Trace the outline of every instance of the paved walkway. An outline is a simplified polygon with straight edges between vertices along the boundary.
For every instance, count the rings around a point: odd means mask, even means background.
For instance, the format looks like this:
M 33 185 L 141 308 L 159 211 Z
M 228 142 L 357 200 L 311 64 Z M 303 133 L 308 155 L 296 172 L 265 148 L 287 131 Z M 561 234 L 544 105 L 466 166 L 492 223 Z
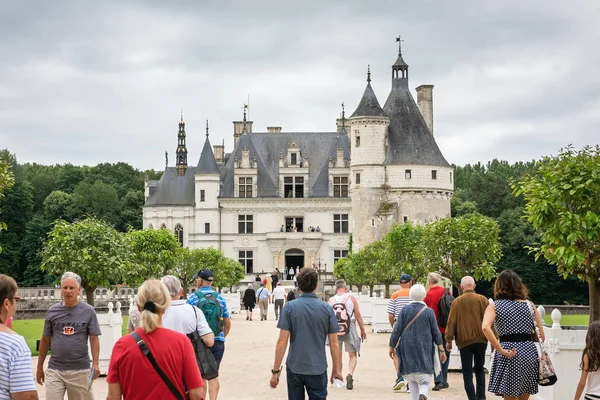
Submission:
M 280 400 L 286 398 L 286 384 L 284 371 L 279 387 L 275 390 L 269 387 L 270 372 L 274 356 L 274 346 L 279 332 L 274 319 L 261 322 L 257 311 L 255 315 L 258 319 L 251 322 L 245 320 L 245 314 L 236 314 L 232 316 L 232 329 L 226 345 L 225 355 L 221 368 L 221 391 L 219 396 L 220 400 L 241 399 Z M 355 375 L 355 390 L 338 389 L 330 384 L 328 399 L 337 400 L 390 399 L 409 400 L 411 396 L 404 391 L 400 393 L 391 390 L 395 374 L 393 365 L 387 354 L 389 334 L 369 334 L 367 340 L 363 345 L 362 352 Z M 449 379 L 450 389 L 429 393 L 429 400 L 464 400 L 466 397 L 462 388 L 462 377 L 460 373 L 450 373 Z M 100 378 L 93 386 L 96 400 L 106 399 L 107 385 L 104 378 Z M 45 398 L 44 387 L 38 386 L 41 399 Z M 37 362 L 37 356 L 33 361 L 33 367 Z M 269 315 L 273 316 L 272 306 Z M 347 364 L 347 356 L 343 361 Z

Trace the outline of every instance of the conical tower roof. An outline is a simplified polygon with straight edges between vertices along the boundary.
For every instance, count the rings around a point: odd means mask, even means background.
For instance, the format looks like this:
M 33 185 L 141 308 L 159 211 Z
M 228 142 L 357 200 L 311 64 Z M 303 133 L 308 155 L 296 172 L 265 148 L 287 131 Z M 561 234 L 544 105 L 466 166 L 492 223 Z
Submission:
M 373 90 L 371 85 L 370 72 L 370 67 L 368 71 L 367 84 L 365 90 L 357 108 L 351 116 L 350 118 L 356 117 L 371 116 L 385 117 L 386 115 L 384 111 L 381 107 Z
M 196 174 L 220 174 L 214 155 L 210 142 L 208 132 L 208 121 L 207 123 L 207 131 L 205 143 L 196 169 Z

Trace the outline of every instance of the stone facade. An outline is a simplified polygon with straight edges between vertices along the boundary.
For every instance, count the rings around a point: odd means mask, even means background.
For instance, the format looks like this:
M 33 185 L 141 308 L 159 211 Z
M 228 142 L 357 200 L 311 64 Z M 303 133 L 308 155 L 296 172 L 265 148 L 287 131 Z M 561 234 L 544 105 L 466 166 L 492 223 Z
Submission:
M 227 154 L 221 145 L 211 147 L 208 135 L 197 167 L 179 166 L 178 170 L 168 167 L 160 181 L 146 183 L 146 204 L 143 210 L 144 228 L 166 228 L 172 231 L 184 246 L 192 248 L 214 247 L 245 265 L 247 274 L 266 272 L 278 268 L 282 273 L 288 266 L 315 266 L 331 274 L 335 260 L 347 256 L 350 235 L 353 235 L 354 251 L 386 235 L 392 224 L 408 221 L 423 224 L 450 215 L 450 200 L 453 193 L 453 169 L 441 153 L 433 137 L 433 108 L 432 85 L 422 85 L 418 91 L 419 107 L 408 89 L 408 67 L 400 53 L 393 69 L 392 88 L 385 107 L 381 107 L 370 84 L 371 78 L 368 72 L 367 86 L 356 110 L 349 119 L 337 118 L 335 131 L 307 133 L 287 132 L 280 127 L 269 127 L 266 132 L 252 132 L 252 121 L 243 120 L 234 122 L 234 150 Z M 180 123 L 178 153 L 186 151 L 183 119 Z

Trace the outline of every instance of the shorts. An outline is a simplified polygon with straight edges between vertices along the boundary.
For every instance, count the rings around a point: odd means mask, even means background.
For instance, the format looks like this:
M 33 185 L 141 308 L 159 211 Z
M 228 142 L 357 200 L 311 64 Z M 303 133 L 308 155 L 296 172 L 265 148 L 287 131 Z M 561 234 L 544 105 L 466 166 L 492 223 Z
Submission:
M 224 355 L 225 345 L 224 347 L 224 342 L 222 341 L 215 340 L 213 346 L 209 348 L 213 354 L 219 368 Z
M 338 336 L 338 340 L 340 351 L 342 350 L 342 345 L 344 345 L 345 351 L 348 353 L 356 353 L 357 351 L 356 347 L 354 346 L 353 341 L 350 334 L 345 334 L 347 335 Z

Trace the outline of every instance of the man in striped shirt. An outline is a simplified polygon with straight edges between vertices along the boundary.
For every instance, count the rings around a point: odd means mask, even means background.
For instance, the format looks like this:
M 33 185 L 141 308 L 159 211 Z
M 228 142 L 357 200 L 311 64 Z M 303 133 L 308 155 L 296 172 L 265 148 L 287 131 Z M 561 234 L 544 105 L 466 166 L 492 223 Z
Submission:
M 412 278 L 407 273 L 400 275 L 400 289 L 393 293 L 389 301 L 387 311 L 390 324 L 393 328 L 395 322 L 403 307 L 411 301 L 409 293 L 412 282 Z M 403 379 L 403 377 L 398 375 L 395 383 L 393 387 L 394 390 L 401 390 L 406 384 Z M 393 360 L 397 375 L 398 373 L 398 358 L 394 356 Z

